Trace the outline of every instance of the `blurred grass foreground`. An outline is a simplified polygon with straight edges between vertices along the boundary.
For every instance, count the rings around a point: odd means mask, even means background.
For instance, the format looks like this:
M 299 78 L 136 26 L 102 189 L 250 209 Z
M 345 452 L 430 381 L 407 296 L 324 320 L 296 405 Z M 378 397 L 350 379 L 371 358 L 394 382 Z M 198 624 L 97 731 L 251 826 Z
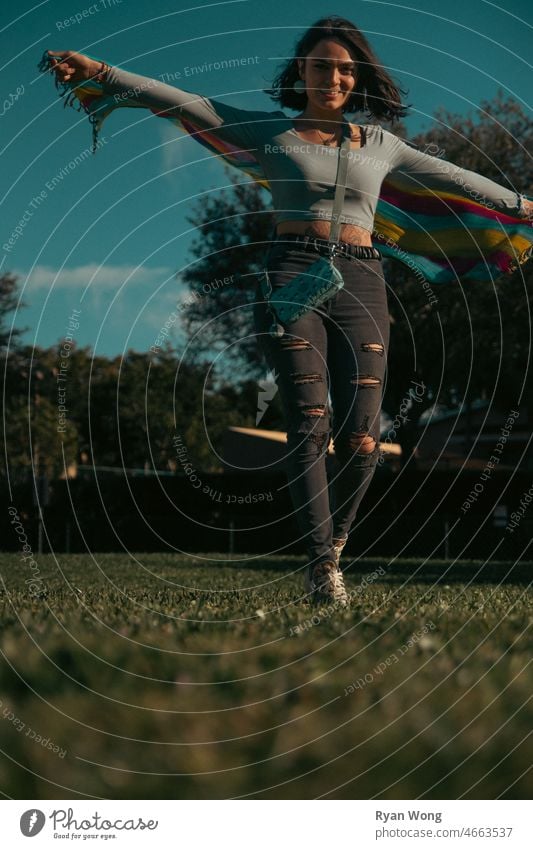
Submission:
M 311 608 L 302 595 L 303 557 L 203 556 L 157 554 L 43 555 L 31 575 L 18 554 L 2 554 L 1 561 L 0 788 L 7 797 L 23 799 L 84 798 L 223 798 L 476 799 L 529 798 L 531 711 L 530 562 L 522 564 L 374 559 L 354 562 L 346 573 L 351 609 Z

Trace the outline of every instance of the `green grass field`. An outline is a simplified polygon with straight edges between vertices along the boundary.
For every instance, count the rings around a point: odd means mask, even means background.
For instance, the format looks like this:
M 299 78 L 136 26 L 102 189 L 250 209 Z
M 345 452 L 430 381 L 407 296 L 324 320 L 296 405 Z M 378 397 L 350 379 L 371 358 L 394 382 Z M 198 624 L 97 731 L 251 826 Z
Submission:
M 352 604 L 349 611 L 310 608 L 301 596 L 302 557 L 264 558 L 239 556 L 239 562 L 154 554 L 48 555 L 37 558 L 38 575 L 16 553 L 0 555 L 1 580 L 0 789 L 7 797 L 28 799 L 81 798 L 259 798 L 440 799 L 529 798 L 531 794 L 531 639 L 530 580 L 533 563 L 460 563 L 372 560 L 358 561 L 346 574 Z

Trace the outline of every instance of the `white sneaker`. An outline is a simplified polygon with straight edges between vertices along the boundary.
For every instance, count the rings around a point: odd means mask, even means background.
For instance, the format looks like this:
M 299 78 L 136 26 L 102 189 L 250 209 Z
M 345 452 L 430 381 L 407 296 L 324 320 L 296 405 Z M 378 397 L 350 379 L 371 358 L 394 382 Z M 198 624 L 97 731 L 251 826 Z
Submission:
M 342 607 L 348 606 L 348 596 L 345 588 L 343 575 L 336 562 L 331 560 L 327 560 L 307 567 L 305 573 L 305 589 L 309 596 L 311 603 L 317 604 L 330 603 L 334 603 Z

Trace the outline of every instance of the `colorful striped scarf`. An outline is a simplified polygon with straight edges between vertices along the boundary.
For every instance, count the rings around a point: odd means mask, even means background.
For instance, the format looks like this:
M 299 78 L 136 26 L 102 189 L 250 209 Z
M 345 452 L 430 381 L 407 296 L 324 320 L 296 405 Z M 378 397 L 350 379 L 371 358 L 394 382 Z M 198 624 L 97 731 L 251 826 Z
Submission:
M 398 259 L 431 284 L 455 281 L 492 280 L 511 273 L 530 258 L 533 248 L 533 222 L 495 210 L 453 191 L 406 187 L 390 173 L 383 181 L 376 209 L 372 239 L 383 255 Z M 250 151 L 244 151 L 224 140 L 215 132 L 204 129 L 188 119 L 147 107 L 132 99 L 119 98 L 106 94 L 102 85 L 92 79 L 81 83 L 61 82 L 55 77 L 55 84 L 65 98 L 63 106 L 73 106 L 87 113 L 93 129 L 93 153 L 97 149 L 98 135 L 107 116 L 116 109 L 123 107 L 146 108 L 158 117 L 164 118 L 205 146 L 210 152 L 247 175 L 264 188 L 270 190 L 269 182 L 260 163 Z M 52 56 L 46 50 L 38 66 L 42 72 L 52 67 Z

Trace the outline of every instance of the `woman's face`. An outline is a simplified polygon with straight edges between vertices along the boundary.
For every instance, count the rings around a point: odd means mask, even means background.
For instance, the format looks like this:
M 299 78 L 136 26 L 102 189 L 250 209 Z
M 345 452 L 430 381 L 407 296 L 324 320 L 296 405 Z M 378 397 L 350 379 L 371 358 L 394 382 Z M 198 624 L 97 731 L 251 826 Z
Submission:
M 344 45 L 335 39 L 323 39 L 317 43 L 304 60 L 298 59 L 300 75 L 305 82 L 308 105 L 320 111 L 335 111 L 344 109 L 357 83 L 357 63 Z

